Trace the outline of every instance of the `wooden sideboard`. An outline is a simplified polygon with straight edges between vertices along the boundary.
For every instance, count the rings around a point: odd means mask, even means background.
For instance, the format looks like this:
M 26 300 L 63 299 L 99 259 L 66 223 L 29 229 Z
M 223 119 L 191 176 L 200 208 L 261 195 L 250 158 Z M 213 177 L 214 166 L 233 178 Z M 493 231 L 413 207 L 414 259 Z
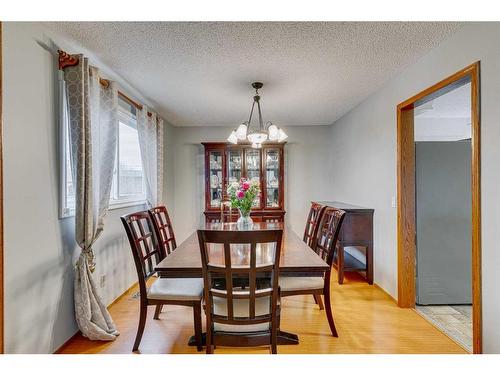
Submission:
M 346 215 L 343 222 L 339 238 L 334 264 L 338 271 L 338 282 L 342 285 L 344 278 L 344 271 L 350 271 L 363 272 L 369 284 L 373 284 L 373 218 L 374 210 L 372 209 L 334 201 L 316 201 L 316 203 L 345 211 Z

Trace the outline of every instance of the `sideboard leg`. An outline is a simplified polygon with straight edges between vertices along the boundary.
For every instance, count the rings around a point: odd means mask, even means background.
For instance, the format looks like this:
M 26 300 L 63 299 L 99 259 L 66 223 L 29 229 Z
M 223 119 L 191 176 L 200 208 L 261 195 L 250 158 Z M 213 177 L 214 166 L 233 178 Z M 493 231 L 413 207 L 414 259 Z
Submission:
M 338 273 L 338 282 L 339 284 L 343 284 L 344 278 L 344 246 L 339 246 L 338 251 L 338 257 L 337 255 L 338 261 L 337 259 L 338 265 L 337 269 Z
M 370 244 L 367 248 L 366 252 L 367 274 L 367 280 L 370 285 L 374 284 L 373 283 L 373 244 Z

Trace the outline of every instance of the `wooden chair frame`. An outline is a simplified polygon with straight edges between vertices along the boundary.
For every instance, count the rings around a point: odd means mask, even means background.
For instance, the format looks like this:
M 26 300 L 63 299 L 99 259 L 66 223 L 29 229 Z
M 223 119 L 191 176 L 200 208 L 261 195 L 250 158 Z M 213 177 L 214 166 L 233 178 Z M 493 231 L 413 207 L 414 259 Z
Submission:
M 204 298 L 207 327 L 206 344 L 207 354 L 212 354 L 216 345 L 233 346 L 251 346 L 270 345 L 272 354 L 277 354 L 277 334 L 279 327 L 280 306 L 279 275 L 279 265 L 283 230 L 245 231 L 234 231 L 198 230 L 198 236 L 202 260 L 204 283 Z M 250 245 L 250 263 L 248 267 L 242 266 L 233 267 L 231 260 L 231 244 L 241 244 Z M 222 332 L 214 330 L 214 323 L 234 325 L 248 325 L 266 323 L 270 323 L 270 329 L 265 331 L 251 332 Z M 258 243 L 276 243 L 276 248 L 273 262 L 261 265 L 256 264 L 256 252 Z M 210 253 L 207 244 L 223 244 L 224 265 L 210 263 Z M 234 317 L 234 299 L 249 299 L 249 312 L 248 317 Z M 256 315 L 256 298 L 270 296 L 269 314 L 261 315 Z M 227 316 L 214 314 L 213 296 L 226 299 L 227 303 Z M 233 283 L 235 279 L 240 277 L 248 278 L 248 291 L 233 292 Z M 270 284 L 263 288 L 259 288 L 259 280 L 257 276 L 264 274 L 271 274 Z M 214 289 L 214 282 L 217 278 L 225 280 L 225 289 Z
M 313 247 L 314 243 L 316 239 L 319 226 L 318 225 L 320 221 L 324 211 L 326 207 L 320 204 L 315 202 L 311 202 L 311 205 L 307 220 L 304 232 L 303 240 L 308 246 Z M 320 294 L 313 295 L 315 302 L 319 307 L 320 311 L 324 309 L 324 307 Z
M 309 289 L 289 291 L 281 291 L 281 297 L 310 294 L 316 296 L 324 296 L 326 312 L 331 332 L 334 337 L 339 337 L 334 322 L 331 304 L 331 295 L 330 291 L 331 271 L 336 250 L 337 250 L 337 244 L 341 226 L 345 216 L 345 211 L 329 207 L 323 207 L 322 215 L 320 219 L 316 236 L 313 242 L 313 249 L 329 266 L 329 270 L 325 272 L 323 289 Z
M 158 206 L 153 208 L 148 211 L 153 223 L 153 227 L 159 244 L 162 248 L 165 255 L 165 257 L 171 254 L 177 247 L 175 236 L 169 214 L 167 208 L 164 206 Z M 154 316 L 154 319 L 159 319 L 159 316 L 162 311 L 163 305 L 157 305 Z
M 173 228 L 167 208 L 164 206 L 158 206 L 149 210 L 149 213 L 153 222 L 155 232 L 159 243 L 166 255 L 171 254 L 177 247 L 177 245 Z
M 157 319 L 163 305 L 176 305 L 189 306 L 193 308 L 195 337 L 198 351 L 202 351 L 201 300 L 197 301 L 175 300 L 165 300 L 151 299 L 147 297 L 147 280 L 156 273 L 153 266 L 153 256 L 158 264 L 166 255 L 158 242 L 152 219 L 148 211 L 143 211 L 122 216 L 121 219 L 128 237 L 132 251 L 138 277 L 140 293 L 140 317 L 136 337 L 132 351 L 137 351 L 141 341 L 145 326 L 148 306 L 152 305 L 156 305 L 155 315 L 155 319 Z M 141 243 L 144 248 L 145 254 L 141 251 Z M 137 225 L 138 231 L 134 228 L 134 223 Z M 151 239 L 150 244 L 147 239 Z
M 308 246 L 313 247 L 315 241 L 317 236 L 318 229 L 318 225 L 320 221 L 326 206 L 324 206 L 315 202 L 311 202 L 311 206 L 309 212 L 304 232 L 303 240 Z

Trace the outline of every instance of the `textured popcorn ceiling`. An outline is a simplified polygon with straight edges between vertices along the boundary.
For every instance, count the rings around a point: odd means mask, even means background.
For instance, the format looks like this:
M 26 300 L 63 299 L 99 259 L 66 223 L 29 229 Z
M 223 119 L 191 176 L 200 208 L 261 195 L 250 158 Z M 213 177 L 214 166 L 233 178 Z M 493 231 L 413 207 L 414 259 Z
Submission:
M 402 22 L 395 23 L 369 22 L 301 22 L 236 22 L 232 23 L 214 22 L 66 22 L 47 24 L 50 28 L 66 34 L 97 55 L 106 64 L 144 94 L 170 123 L 177 126 L 236 125 L 248 118 L 253 92 L 249 84 L 258 79 L 265 84 L 261 91 L 264 120 L 287 126 L 296 125 L 326 125 L 332 123 L 355 106 L 385 82 L 457 30 L 462 24 L 435 22 L 428 23 Z

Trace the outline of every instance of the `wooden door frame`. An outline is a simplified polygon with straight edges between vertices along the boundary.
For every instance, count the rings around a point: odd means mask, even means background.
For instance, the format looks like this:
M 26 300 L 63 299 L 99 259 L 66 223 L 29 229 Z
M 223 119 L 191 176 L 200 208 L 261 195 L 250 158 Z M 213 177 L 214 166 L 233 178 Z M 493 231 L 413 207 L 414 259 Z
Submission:
M 2 53 L 3 48 L 2 37 L 2 22 L 0 22 L 0 354 L 4 354 L 4 268 L 3 264 L 4 260 L 3 231 L 3 76 Z
M 397 107 L 397 183 L 398 205 L 397 223 L 398 237 L 398 306 L 408 308 L 415 307 L 416 287 L 415 272 L 416 257 L 415 230 L 415 156 L 414 133 L 414 113 L 415 103 L 430 95 L 435 94 L 444 87 L 470 77 L 471 86 L 472 166 L 471 172 L 472 204 L 472 288 L 473 310 L 473 353 L 482 353 L 481 283 L 481 233 L 480 170 L 480 61 L 468 66 L 443 80 L 401 103 Z

